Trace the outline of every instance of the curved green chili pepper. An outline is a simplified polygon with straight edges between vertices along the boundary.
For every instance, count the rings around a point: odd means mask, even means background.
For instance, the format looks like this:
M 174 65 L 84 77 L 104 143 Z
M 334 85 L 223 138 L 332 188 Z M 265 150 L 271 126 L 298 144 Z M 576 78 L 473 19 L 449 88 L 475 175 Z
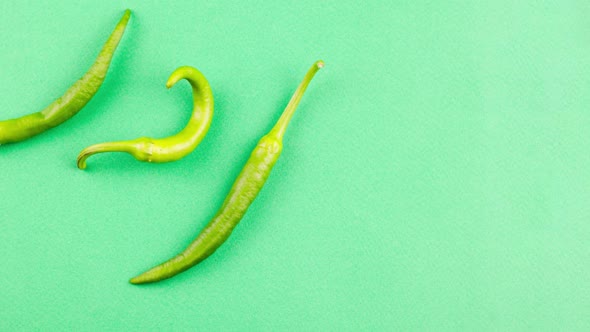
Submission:
M 124 33 L 131 14 L 131 10 L 126 10 L 123 16 L 106 42 L 94 63 L 83 77 L 72 85 L 65 93 L 64 95 L 56 100 L 42 111 L 11 120 L 0 121 L 0 144 L 12 143 L 25 140 L 57 126 L 76 115 L 90 100 L 97 92 L 105 78 L 114 53 Z
M 130 280 L 134 284 L 141 284 L 155 282 L 169 278 L 186 270 L 207 258 L 229 237 L 233 229 L 239 222 L 263 186 L 273 167 L 280 155 L 282 148 L 282 139 L 289 122 L 295 111 L 306 88 L 317 71 L 325 64 L 321 61 L 317 61 L 310 69 L 296 91 L 282 115 L 271 131 L 260 140 L 232 187 L 222 206 L 214 217 L 198 236 L 182 253 L 171 259 Z
M 195 149 L 207 133 L 213 116 L 214 101 L 210 86 L 203 74 L 193 67 L 185 66 L 177 69 L 172 73 L 166 84 L 167 88 L 172 88 L 180 79 L 186 79 L 191 85 L 193 93 L 193 113 L 186 127 L 176 135 L 161 139 L 142 137 L 134 140 L 104 143 L 93 145 L 83 150 L 78 157 L 77 164 L 80 169 L 86 169 L 86 159 L 96 153 L 113 152 L 127 152 L 140 161 L 159 163 L 174 161 L 183 158 Z

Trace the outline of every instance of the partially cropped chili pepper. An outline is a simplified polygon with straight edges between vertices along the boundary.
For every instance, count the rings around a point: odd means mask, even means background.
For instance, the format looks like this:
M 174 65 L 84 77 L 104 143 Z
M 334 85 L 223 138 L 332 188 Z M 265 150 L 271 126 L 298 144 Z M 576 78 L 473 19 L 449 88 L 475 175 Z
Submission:
M 207 258 L 228 239 L 232 231 L 242 218 L 260 191 L 268 177 L 282 150 L 282 139 L 286 129 L 308 85 L 315 74 L 325 64 L 321 61 L 317 61 L 310 69 L 294 94 L 285 110 L 272 130 L 260 140 L 232 187 L 229 193 L 218 212 L 192 243 L 182 252 L 175 257 L 130 280 L 134 284 L 152 283 L 172 277 L 192 267 Z
M 96 153 L 111 152 L 125 152 L 130 154 L 138 160 L 147 162 L 160 163 L 174 161 L 182 158 L 192 152 L 199 144 L 207 133 L 213 116 L 214 102 L 210 86 L 203 74 L 193 67 L 185 66 L 177 69 L 172 73 L 166 84 L 167 88 L 172 88 L 180 79 L 186 79 L 191 85 L 193 93 L 193 113 L 186 127 L 176 135 L 161 139 L 143 137 L 132 140 L 97 144 L 84 149 L 78 157 L 77 164 L 80 169 L 86 169 L 86 159 Z
M 11 120 L 0 121 L 0 144 L 12 143 L 25 140 L 57 126 L 76 115 L 90 100 L 96 93 L 99 89 L 105 78 L 114 53 L 124 33 L 131 14 L 131 10 L 126 10 L 123 16 L 106 42 L 94 63 L 83 77 L 76 82 L 66 91 L 64 95 L 56 100 L 42 111 Z

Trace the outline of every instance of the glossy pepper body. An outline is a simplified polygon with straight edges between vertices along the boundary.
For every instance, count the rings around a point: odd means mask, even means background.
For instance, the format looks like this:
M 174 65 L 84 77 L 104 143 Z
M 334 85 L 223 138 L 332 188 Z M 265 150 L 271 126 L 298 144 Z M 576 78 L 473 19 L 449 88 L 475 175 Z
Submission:
M 182 252 L 173 258 L 153 268 L 130 280 L 134 284 L 139 284 L 155 282 L 169 278 L 190 268 L 208 257 L 227 240 L 233 230 L 245 214 L 247 210 L 257 196 L 266 181 L 279 157 L 282 150 L 282 139 L 286 129 L 308 85 L 315 74 L 324 65 L 322 61 L 317 61 L 310 69 L 278 121 L 271 131 L 260 140 L 233 185 L 221 207 L 213 218 L 205 227 L 193 242 Z
M 124 33 L 131 14 L 131 10 L 126 10 L 123 16 L 106 42 L 94 63 L 82 78 L 76 82 L 60 97 L 42 111 L 11 120 L 0 121 L 0 144 L 13 143 L 25 140 L 57 126 L 76 115 L 90 100 L 96 93 L 104 81 L 114 53 Z
M 221 207 L 209 223 L 194 241 L 179 255 L 131 280 L 132 283 L 141 283 L 152 282 L 169 278 L 199 263 L 208 257 L 227 240 L 235 227 L 240 221 L 262 188 L 279 156 L 282 149 L 282 143 L 273 138 L 264 137 L 260 140 L 232 187 Z
M 194 67 L 185 66 L 177 69 L 172 73 L 166 84 L 167 88 L 174 86 L 178 81 L 185 79 L 190 83 L 193 94 L 193 113 L 188 123 L 182 131 L 170 137 L 158 139 L 147 137 L 143 137 L 132 140 L 96 144 L 86 148 L 79 154 L 77 164 L 80 169 L 86 169 L 86 159 L 97 153 L 112 152 L 124 152 L 129 154 L 139 161 L 161 163 L 179 160 L 192 152 L 199 144 L 207 133 L 213 117 L 214 103 L 212 92 L 209 84 L 204 75 Z

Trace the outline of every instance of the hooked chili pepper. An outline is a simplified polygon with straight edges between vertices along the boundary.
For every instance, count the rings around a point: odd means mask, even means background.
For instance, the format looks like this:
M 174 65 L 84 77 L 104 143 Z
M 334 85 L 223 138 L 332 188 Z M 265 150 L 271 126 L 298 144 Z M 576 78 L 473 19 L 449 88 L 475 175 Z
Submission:
M 131 10 L 126 10 L 122 18 L 118 23 L 93 64 L 83 77 L 76 82 L 66 91 L 64 95 L 56 100 L 42 111 L 11 120 L 0 121 L 0 144 L 12 143 L 25 140 L 57 126 L 76 115 L 91 99 L 99 89 L 105 78 L 115 51 L 124 33 L 131 14 Z
M 77 164 L 80 169 L 86 169 L 86 159 L 97 153 L 112 152 L 127 152 L 140 161 L 160 163 L 178 160 L 192 152 L 199 144 L 207 133 L 213 116 L 214 102 L 210 86 L 203 74 L 193 67 L 185 66 L 177 69 L 172 73 L 166 84 L 167 88 L 172 88 L 180 79 L 185 79 L 191 84 L 193 95 L 193 113 L 186 127 L 176 135 L 161 139 L 143 137 L 132 140 L 97 144 L 86 148 L 78 156 Z
M 130 280 L 134 284 L 152 283 L 172 277 L 194 266 L 208 257 L 227 240 L 234 228 L 245 214 L 247 210 L 258 194 L 268 177 L 282 150 L 282 139 L 286 129 L 308 85 L 315 74 L 324 65 L 323 61 L 317 61 L 309 70 L 294 94 L 282 115 L 271 131 L 260 140 L 241 172 L 235 181 L 229 193 L 218 212 L 192 243 L 182 252 L 173 258 L 157 266 Z

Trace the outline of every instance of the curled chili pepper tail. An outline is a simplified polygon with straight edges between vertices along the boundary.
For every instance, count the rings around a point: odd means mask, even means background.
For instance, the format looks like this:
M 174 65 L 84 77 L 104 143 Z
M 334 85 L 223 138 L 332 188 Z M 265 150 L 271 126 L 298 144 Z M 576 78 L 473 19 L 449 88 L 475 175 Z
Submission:
M 113 142 L 96 144 L 86 148 L 80 153 L 77 159 L 77 164 L 78 168 L 82 170 L 86 169 L 87 165 L 86 161 L 90 157 L 95 154 L 109 152 L 123 152 L 131 154 L 135 157 L 137 150 L 132 141 L 122 141 L 118 142 Z
M 105 143 L 92 146 L 82 151 L 78 158 L 78 167 L 83 170 L 86 166 L 86 159 L 95 153 L 110 152 L 125 152 L 130 154 L 139 161 L 158 163 L 175 161 L 181 159 L 193 151 L 207 134 L 213 115 L 214 102 L 210 85 L 202 73 L 193 67 L 185 66 L 177 69 L 172 73 L 166 84 L 169 89 L 182 79 L 186 79 L 191 85 L 193 97 L 193 113 L 188 123 L 183 130 L 172 136 L 160 139 L 143 137 L 128 141 Z
M 315 75 L 320 69 L 324 67 L 324 63 L 322 60 L 318 60 L 313 64 L 296 90 L 288 104 L 283 113 L 269 134 L 269 136 L 273 136 L 275 138 L 279 141 L 281 141 L 287 127 L 309 84 Z
M 166 83 L 166 87 L 169 89 L 174 86 L 177 82 L 184 78 L 187 75 L 183 75 L 186 73 L 188 67 L 179 67 L 172 73 Z

